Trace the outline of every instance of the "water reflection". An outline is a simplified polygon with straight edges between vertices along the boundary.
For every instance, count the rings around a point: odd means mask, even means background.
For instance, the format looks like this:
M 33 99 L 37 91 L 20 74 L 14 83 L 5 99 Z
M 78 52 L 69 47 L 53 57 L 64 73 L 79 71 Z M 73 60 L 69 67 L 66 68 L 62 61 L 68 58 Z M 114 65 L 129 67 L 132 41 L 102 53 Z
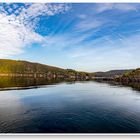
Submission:
M 67 83 L 71 84 L 75 82 L 74 80 L 66 80 L 62 79 L 58 78 L 60 79 L 56 79 L 40 78 L 34 78 L 18 77 L 0 77 L 0 90 L 16 89 L 23 89 L 34 88 L 39 87 L 45 85 L 51 85 L 58 84 L 63 82 L 67 82 Z
M 56 79 L 40 78 L 33 78 L 17 77 L 0 77 L 0 90 L 4 90 L 19 89 L 24 89 L 35 88 L 40 87 L 46 85 L 53 85 L 62 83 L 73 84 L 77 82 L 76 80 L 68 79 L 62 79 L 58 78 Z M 131 87 L 132 89 L 140 91 L 140 83 L 136 82 L 127 83 L 125 82 L 118 82 L 110 80 L 93 80 L 99 83 L 107 83 L 113 86 L 118 86 L 123 87 L 121 86 Z M 82 82 L 87 82 L 83 80 L 84 81 L 79 81 Z
M 126 87 L 130 87 L 134 90 L 140 91 L 140 83 L 138 82 L 119 82 L 111 80 L 95 80 L 96 82 L 101 83 L 107 83 L 111 86 L 117 86 L 124 87 L 122 86 Z
M 73 132 L 74 133 L 100 133 L 104 133 L 108 132 L 112 133 L 123 132 L 140 132 L 140 96 L 138 91 L 134 91 L 129 88 L 116 86 L 109 86 L 109 84 L 93 82 L 92 80 L 87 82 L 77 82 L 74 84 L 61 83 L 61 84 L 53 86 L 49 86 L 41 88 L 37 88 L 25 90 L 20 90 L 0 91 L 0 133 L 13 133 L 17 132 L 24 133 L 69 133 Z

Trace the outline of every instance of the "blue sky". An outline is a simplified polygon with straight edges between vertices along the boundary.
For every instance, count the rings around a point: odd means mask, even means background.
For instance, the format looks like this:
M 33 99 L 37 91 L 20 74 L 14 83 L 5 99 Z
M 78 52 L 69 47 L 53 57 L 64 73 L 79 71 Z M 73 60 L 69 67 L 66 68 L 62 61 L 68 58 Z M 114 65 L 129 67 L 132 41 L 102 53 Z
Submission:
M 140 67 L 140 54 L 139 56 L 140 48 L 140 4 L 118 3 L 80 3 L 69 4 L 59 3 L 40 4 L 38 3 L 0 3 L 0 58 L 6 58 L 32 61 L 60 67 L 92 72 L 97 71 L 105 71 L 115 69 L 127 69 Z

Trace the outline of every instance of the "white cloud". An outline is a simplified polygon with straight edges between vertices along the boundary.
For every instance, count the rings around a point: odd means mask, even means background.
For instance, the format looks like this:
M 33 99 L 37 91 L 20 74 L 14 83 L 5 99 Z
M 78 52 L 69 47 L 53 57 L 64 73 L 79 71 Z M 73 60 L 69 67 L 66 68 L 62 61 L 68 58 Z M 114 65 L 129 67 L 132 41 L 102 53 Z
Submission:
M 8 15 L 7 10 L 5 10 L 3 6 L 1 6 L 2 8 L 0 11 L 0 58 L 1 58 L 22 53 L 25 47 L 30 44 L 36 42 L 42 42 L 45 38 L 40 35 L 34 31 L 34 24 L 36 24 L 36 20 L 33 20 L 32 22 L 29 20 L 36 18 L 40 16 L 51 16 L 60 13 L 62 13 L 70 8 L 67 5 L 63 4 L 52 5 L 50 4 L 34 4 L 30 5 L 22 6 L 18 8 L 18 6 L 14 4 L 15 12 L 8 4 L 7 6 L 9 14 Z
M 19 20 L 20 18 L 23 22 L 24 19 L 24 24 L 28 25 L 29 21 L 33 20 L 34 23 L 38 18 L 40 16 L 52 16 L 56 14 L 59 14 L 65 12 L 70 9 L 70 6 L 69 6 L 65 4 L 42 4 L 36 3 L 34 4 L 33 4 L 26 9 L 26 8 L 23 9 L 19 16 Z
M 72 32 L 70 33 L 57 34 L 55 35 L 46 37 L 46 41 L 45 41 L 43 46 L 47 46 L 49 48 L 54 49 L 58 51 L 60 51 L 58 50 L 62 51 L 66 49 L 68 49 L 71 50 L 69 49 L 76 47 L 74 48 L 80 47 L 82 47 L 78 45 L 80 45 L 89 37 L 94 33 L 92 32 L 90 32 L 82 34 L 79 35 L 77 32 Z
M 82 21 L 77 24 L 76 25 L 76 29 L 80 31 L 86 31 L 94 29 L 99 27 L 105 22 L 103 21 L 97 20 L 93 18 L 94 19 L 87 19 Z
M 19 22 L 15 17 L 11 15 L 12 16 L 7 16 L 3 14 L 0 14 L 0 57 L 6 57 L 10 55 L 13 55 L 18 54 L 23 52 L 23 47 L 33 42 L 38 42 L 42 40 L 43 38 L 38 34 L 27 28 L 23 25 L 19 23 Z
M 112 10 L 127 11 L 137 11 L 137 7 L 138 8 L 136 4 L 132 4 L 122 3 L 118 4 L 120 3 L 105 3 L 103 4 L 97 4 L 97 7 L 95 8 L 96 12 L 100 13 L 105 11 Z
M 90 12 L 86 13 L 86 12 L 84 13 L 82 12 L 76 16 L 79 18 L 79 24 L 78 22 L 75 26 L 77 31 L 86 31 L 98 29 L 98 27 L 100 27 L 105 24 L 109 24 L 109 23 L 111 20 L 106 16 L 102 16 L 102 17 L 99 15 L 98 14 L 106 11 L 110 11 L 111 9 L 111 12 L 117 10 L 117 11 L 126 12 L 133 11 L 137 11 L 139 7 L 138 6 L 137 4 L 121 3 L 97 3 L 99 4 L 95 4 L 92 8 L 91 6 L 89 9 Z
M 80 14 L 79 13 L 78 18 L 82 19 L 86 19 L 87 17 L 87 15 L 85 14 Z
M 137 35 L 133 35 L 126 37 L 125 36 L 121 37 L 118 36 L 118 38 L 112 39 L 110 35 L 110 38 L 100 38 L 100 41 L 94 40 L 82 48 L 82 47 L 71 50 L 67 55 L 71 58 L 72 58 L 75 63 L 76 68 L 80 69 L 78 70 L 88 71 L 92 71 L 90 72 L 102 70 L 103 71 L 114 69 L 127 69 L 140 67 L 139 63 L 138 65 L 138 60 L 140 60 L 139 50 L 140 42 L 139 37 L 140 39 L 140 34 L 135 34 Z M 111 43 L 110 41 L 111 39 Z
M 116 4 L 115 3 L 114 8 L 122 11 L 137 11 L 138 8 L 137 5 L 133 4 Z

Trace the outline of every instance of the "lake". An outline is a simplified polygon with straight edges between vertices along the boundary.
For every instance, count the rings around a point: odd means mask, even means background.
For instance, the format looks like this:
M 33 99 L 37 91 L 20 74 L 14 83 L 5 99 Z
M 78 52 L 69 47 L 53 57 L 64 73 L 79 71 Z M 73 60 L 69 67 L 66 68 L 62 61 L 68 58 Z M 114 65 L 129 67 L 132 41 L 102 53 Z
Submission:
M 21 88 L 16 88 L 15 84 L 5 87 L 4 84 L 0 83 L 1 88 L 0 95 L 0 133 L 136 133 L 140 132 L 140 91 L 134 90 L 133 88 L 120 85 L 111 85 L 111 84 L 92 81 L 70 82 L 60 82 L 56 81 L 45 85 L 34 82 L 37 84 L 34 86 L 29 84 L 29 88 L 23 88 L 26 85 L 18 86 L 16 87 L 23 87 Z M 7 83 L 7 81 L 4 82 Z

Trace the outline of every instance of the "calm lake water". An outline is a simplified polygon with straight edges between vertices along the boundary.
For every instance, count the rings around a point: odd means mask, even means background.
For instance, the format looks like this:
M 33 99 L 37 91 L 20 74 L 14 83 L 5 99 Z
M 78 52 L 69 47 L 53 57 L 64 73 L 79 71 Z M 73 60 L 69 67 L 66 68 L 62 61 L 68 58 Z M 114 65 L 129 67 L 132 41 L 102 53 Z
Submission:
M 112 85 L 105 83 L 101 83 L 90 81 L 85 82 L 66 82 L 41 86 L 41 88 L 37 88 L 14 90 L 8 90 L 0 91 L 0 132 L 3 133 L 67 133 L 114 133 L 131 132 L 135 133 L 140 132 L 140 91 L 133 90 L 131 87 L 127 87 Z

